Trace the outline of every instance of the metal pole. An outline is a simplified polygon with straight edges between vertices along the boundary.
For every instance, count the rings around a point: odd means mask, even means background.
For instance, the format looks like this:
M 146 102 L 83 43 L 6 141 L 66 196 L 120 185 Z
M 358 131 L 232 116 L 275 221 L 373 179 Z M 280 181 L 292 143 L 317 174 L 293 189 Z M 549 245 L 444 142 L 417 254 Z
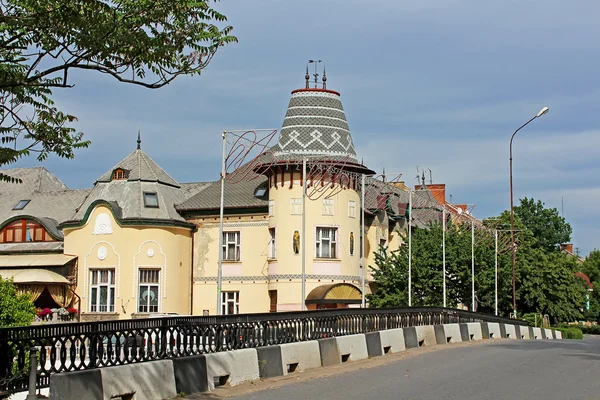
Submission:
M 516 252 L 514 234 L 514 220 L 513 197 L 513 169 L 512 162 L 513 158 L 512 151 L 512 145 L 514 137 L 519 130 L 520 130 L 536 118 L 538 117 L 536 115 L 516 130 L 512 135 L 510 141 L 510 158 L 509 162 L 510 166 L 510 206 L 511 228 L 511 248 L 512 270 L 513 301 L 514 318 L 517 319 L 516 296 L 516 276 L 515 272 L 516 256 Z
M 302 280 L 301 284 L 302 288 L 302 295 L 301 308 L 304 312 L 306 308 L 305 304 L 306 294 L 305 278 L 306 248 L 306 214 L 305 210 L 306 198 L 306 188 L 307 182 L 306 178 L 307 170 L 306 161 L 306 157 L 303 157 L 303 173 L 302 177 L 303 181 L 302 189 L 303 187 L 302 200 L 302 230 L 301 249 L 302 255 L 301 259 L 302 265 Z
M 472 309 L 471 311 L 475 312 L 475 281 L 474 266 L 475 262 L 474 259 L 474 223 L 473 218 L 471 222 L 472 227 L 471 231 L 472 243 L 472 291 Z
M 443 213 L 443 233 L 442 231 L 443 237 L 442 245 L 443 251 L 443 305 L 444 309 L 447 305 L 446 296 L 446 263 L 445 242 L 446 220 L 446 215 L 445 206 L 444 204 Z
M 365 244 L 365 189 L 365 174 L 362 174 L 361 183 L 362 188 L 361 199 L 361 251 L 362 259 L 361 257 L 362 272 L 361 277 L 362 293 L 362 297 L 361 302 L 362 308 L 366 308 L 365 293 L 365 281 L 366 267 Z
M 217 308 L 216 315 L 222 315 L 222 300 L 221 296 L 222 282 L 222 273 L 223 251 L 223 247 L 224 243 L 223 239 L 224 211 L 224 197 L 226 173 L 226 140 L 227 132 L 225 129 L 222 133 L 222 158 L 221 181 L 220 210 L 219 236 L 218 263 L 217 288 Z
M 409 248 L 408 253 L 409 251 L 408 260 L 408 303 L 409 307 L 412 306 L 412 295 L 411 291 L 412 279 L 412 235 L 411 231 L 412 231 L 411 227 L 412 213 L 412 191 L 413 190 L 409 189 L 409 202 L 408 225 L 408 244 Z
M 498 313 L 498 230 L 495 230 L 495 314 L 497 317 Z
M 28 391 L 28 395 L 26 396 L 26 400 L 36 400 L 37 398 L 36 392 L 37 376 L 37 348 L 33 346 L 30 350 L 30 369 Z

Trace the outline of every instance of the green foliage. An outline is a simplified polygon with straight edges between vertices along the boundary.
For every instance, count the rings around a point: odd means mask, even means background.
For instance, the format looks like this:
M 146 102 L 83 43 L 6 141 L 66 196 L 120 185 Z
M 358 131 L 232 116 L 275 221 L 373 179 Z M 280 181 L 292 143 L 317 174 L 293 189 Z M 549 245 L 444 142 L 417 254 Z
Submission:
M 73 158 L 75 149 L 89 146 L 89 142 L 83 139 L 83 134 L 72 127 L 76 117 L 58 109 L 53 100 L 53 89 L 73 87 L 70 72 L 88 70 L 113 77 L 119 81 L 154 89 L 162 87 L 181 75 L 198 75 L 209 64 L 219 47 L 238 41 L 231 35 L 232 27 L 225 25 L 226 17 L 209 6 L 210 0 L 121 0 L 117 2 L 105 0 L 4 0 L 0 2 L 0 100 L 0 166 L 11 163 L 35 151 L 40 161 L 52 153 L 64 158 Z M 15 181 L 10 177 L 0 174 L 0 180 Z
M 565 339 L 575 339 L 582 340 L 584 334 L 582 330 L 578 327 L 568 326 L 570 327 L 562 327 L 552 328 L 562 332 L 562 338 Z
M 31 324 L 35 315 L 35 307 L 29 295 L 25 294 L 18 294 L 16 287 L 12 282 L 12 280 L 5 280 L 0 277 L 0 327 L 26 326 Z
M 600 335 L 600 325 L 592 325 L 590 326 L 580 325 L 578 326 L 584 334 L 599 335 Z
M 556 208 L 549 209 L 544 207 L 544 203 L 539 200 L 530 199 L 526 197 L 520 200 L 520 204 L 514 207 L 514 211 L 515 215 L 528 230 L 531 231 L 535 240 L 535 247 L 539 247 L 547 251 L 556 250 L 559 244 L 566 243 L 570 241 L 572 230 L 571 226 L 566 221 L 559 213 Z
M 586 301 L 586 285 L 574 275 L 580 268 L 576 258 L 557 251 L 556 244 L 568 240 L 572 228 L 557 214 L 555 209 L 547 210 L 539 200 L 523 199 L 515 220 L 517 252 L 515 271 L 517 283 L 516 300 L 519 315 L 536 313 L 549 316 L 551 321 L 574 321 L 582 317 Z M 441 306 L 443 302 L 442 226 L 438 222 L 426 228 L 414 230 L 412 237 L 412 305 L 417 306 Z M 449 222 L 446 233 L 446 261 L 447 305 L 453 307 L 460 303 L 470 305 L 472 301 L 471 286 L 471 224 L 455 225 Z M 377 291 L 368 298 L 372 307 L 406 306 L 408 297 L 408 246 L 404 246 L 387 257 L 376 254 L 375 266 L 371 266 Z M 487 241 L 485 233 L 475 230 L 475 286 L 477 311 L 493 313 L 495 304 L 495 250 L 493 239 Z M 498 257 L 498 306 L 500 315 L 507 316 L 512 312 L 512 266 L 510 250 L 506 249 Z M 495 223 L 505 227 L 510 226 L 510 213 L 505 210 Z M 600 276 L 600 263 L 589 266 L 597 269 L 594 276 Z M 544 226 L 544 219 L 548 219 Z
M 590 295 L 590 309 L 584 312 L 584 320 L 600 322 L 600 250 L 595 249 L 591 252 L 590 252 L 580 267 L 581 272 L 587 275 L 593 285 L 593 291 L 587 293 Z

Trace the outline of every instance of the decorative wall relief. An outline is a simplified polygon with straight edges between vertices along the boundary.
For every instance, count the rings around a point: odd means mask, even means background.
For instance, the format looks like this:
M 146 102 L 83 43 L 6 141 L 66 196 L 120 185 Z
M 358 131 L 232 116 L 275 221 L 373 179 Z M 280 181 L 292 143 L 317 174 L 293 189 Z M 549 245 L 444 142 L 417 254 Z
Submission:
M 100 235 L 111 234 L 113 233 L 111 220 L 109 215 L 106 213 L 101 213 L 96 216 L 95 223 L 93 233 L 95 235 Z
M 354 235 L 352 231 L 350 234 L 350 255 L 354 255 Z
M 293 248 L 294 254 L 298 254 L 300 250 L 300 236 L 298 231 L 295 231 L 293 237 Z

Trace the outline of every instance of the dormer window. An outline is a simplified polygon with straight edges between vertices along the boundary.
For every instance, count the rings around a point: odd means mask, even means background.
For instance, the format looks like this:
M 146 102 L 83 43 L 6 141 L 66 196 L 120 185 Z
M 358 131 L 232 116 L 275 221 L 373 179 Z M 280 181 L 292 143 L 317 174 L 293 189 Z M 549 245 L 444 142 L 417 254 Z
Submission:
M 147 208 L 159 208 L 157 193 L 155 192 L 145 192 L 143 193 L 144 199 L 144 206 Z
M 26 199 L 28 200 L 20 200 L 13 208 L 13 210 L 23 210 L 30 201 L 30 200 Z
M 120 168 L 114 170 L 112 180 L 122 180 L 127 179 L 127 173 L 124 169 Z

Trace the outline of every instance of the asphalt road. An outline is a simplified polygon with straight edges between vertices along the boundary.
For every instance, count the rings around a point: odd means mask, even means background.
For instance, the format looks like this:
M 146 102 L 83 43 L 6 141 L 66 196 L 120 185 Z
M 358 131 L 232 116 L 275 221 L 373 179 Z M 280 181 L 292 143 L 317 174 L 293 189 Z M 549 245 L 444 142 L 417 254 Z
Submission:
M 278 388 L 246 394 L 235 399 L 242 400 L 333 400 L 374 399 L 381 400 L 416 399 L 420 400 L 461 399 L 467 400 L 498 399 L 540 399 L 549 400 L 600 399 L 600 337 L 587 337 L 583 341 L 575 340 L 503 340 L 478 346 L 450 347 L 381 366 L 314 380 L 286 385 Z

